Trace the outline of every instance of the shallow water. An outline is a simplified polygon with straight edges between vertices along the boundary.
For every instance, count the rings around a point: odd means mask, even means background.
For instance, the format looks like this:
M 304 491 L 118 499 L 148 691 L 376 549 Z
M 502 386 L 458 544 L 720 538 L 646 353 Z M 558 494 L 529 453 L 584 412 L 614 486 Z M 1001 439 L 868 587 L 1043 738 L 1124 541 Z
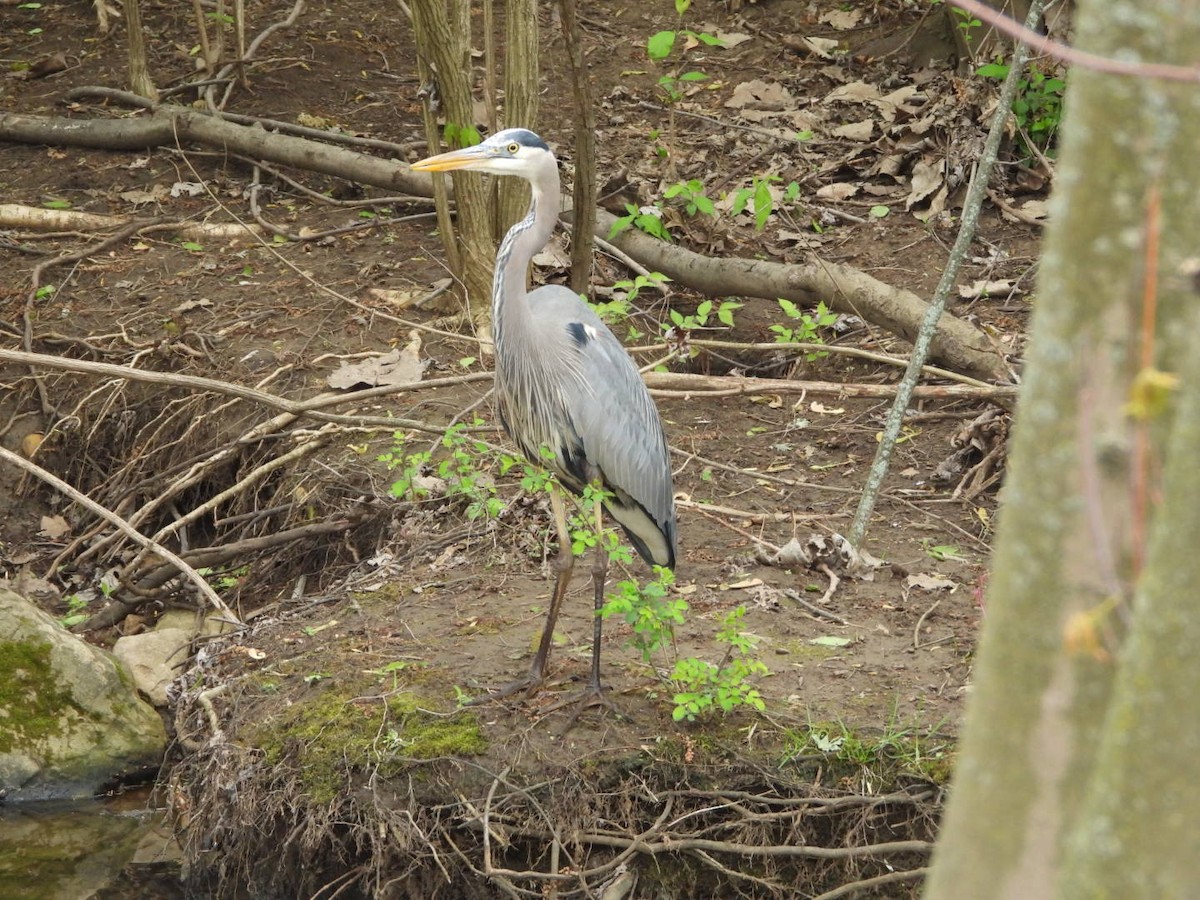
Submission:
M 149 790 L 131 792 L 117 798 L 76 802 L 25 803 L 0 807 L 0 899 L 9 900 L 175 900 L 184 896 L 179 879 L 180 853 L 166 825 L 164 810 L 152 808 Z

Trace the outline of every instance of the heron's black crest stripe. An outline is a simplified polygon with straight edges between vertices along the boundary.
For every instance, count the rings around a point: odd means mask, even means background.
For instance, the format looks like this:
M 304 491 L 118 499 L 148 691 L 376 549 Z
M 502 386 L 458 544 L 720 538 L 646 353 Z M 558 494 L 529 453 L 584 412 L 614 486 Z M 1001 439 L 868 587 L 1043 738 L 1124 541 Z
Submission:
M 576 345 L 578 347 L 582 349 L 589 341 L 589 336 L 586 328 L 582 322 L 572 322 L 567 324 L 566 329 L 569 335 Z
M 542 138 L 533 132 L 522 128 L 511 128 L 496 133 L 489 140 L 498 142 L 513 141 L 524 146 L 536 148 L 550 152 L 549 147 Z

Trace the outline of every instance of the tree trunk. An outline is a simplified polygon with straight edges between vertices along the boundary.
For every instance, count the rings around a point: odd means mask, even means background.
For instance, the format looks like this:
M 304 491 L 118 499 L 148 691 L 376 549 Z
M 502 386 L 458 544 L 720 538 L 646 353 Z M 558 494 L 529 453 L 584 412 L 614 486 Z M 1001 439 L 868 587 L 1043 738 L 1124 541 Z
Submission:
M 1184 897 L 1200 883 L 1200 836 L 1191 793 L 1200 777 L 1200 718 L 1194 714 L 1195 688 L 1200 682 L 1200 620 L 1194 602 L 1200 582 L 1200 467 L 1194 462 L 1200 434 L 1200 374 L 1196 284 L 1188 277 L 1200 228 L 1199 99 L 1193 87 L 1075 70 L 1071 74 L 1055 210 L 1042 265 L 1027 376 L 1020 403 L 984 627 L 953 791 L 926 896 L 930 898 Z M 1200 6 L 1093 1 L 1078 10 L 1078 46 L 1101 55 L 1189 65 L 1200 39 Z M 1155 371 L 1178 372 L 1188 364 L 1177 398 Z
M 503 128 L 522 127 L 532 129 L 536 127 L 538 108 L 538 44 L 539 34 L 536 0 L 506 0 L 505 27 L 504 100 L 502 118 Z M 498 200 L 494 225 L 496 239 L 500 239 L 512 224 L 524 216 L 529 204 L 530 190 L 524 179 L 504 178 L 497 180 Z
M 433 71 L 446 123 L 451 133 L 461 135 L 464 130 L 473 131 L 474 125 L 470 79 L 471 68 L 469 36 L 469 0 L 413 0 L 412 9 L 418 52 L 427 60 Z M 485 346 L 490 345 L 489 311 L 495 250 L 490 231 L 486 198 L 481 175 L 469 172 L 457 172 L 453 174 L 457 216 L 457 239 L 462 261 L 462 271 L 454 273 L 465 288 L 470 315 L 479 330 Z M 444 234 L 444 240 L 455 240 L 450 234 Z

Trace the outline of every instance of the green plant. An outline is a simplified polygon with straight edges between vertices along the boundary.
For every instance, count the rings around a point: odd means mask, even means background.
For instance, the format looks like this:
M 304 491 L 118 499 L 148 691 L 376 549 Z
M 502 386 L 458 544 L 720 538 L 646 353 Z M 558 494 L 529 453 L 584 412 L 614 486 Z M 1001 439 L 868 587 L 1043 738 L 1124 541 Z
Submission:
M 1027 75 L 1018 82 L 1017 93 L 1012 110 L 1024 149 L 1028 157 L 1032 156 L 1035 149 L 1050 153 L 1063 116 L 1063 102 L 1066 86 L 1065 80 L 1047 73 L 1034 64 L 1030 64 Z M 1002 63 L 989 63 L 979 67 L 976 71 L 982 77 L 1003 81 L 1008 75 L 1010 66 Z
M 579 556 L 594 548 L 599 547 L 608 554 L 610 560 L 625 564 L 632 563 L 632 554 L 615 529 L 607 527 L 597 532 L 592 515 L 595 505 L 611 495 L 594 485 L 586 486 L 575 511 L 569 518 L 568 525 L 572 541 L 572 554 Z
M 68 629 L 87 620 L 89 616 L 84 612 L 90 601 L 76 593 L 68 595 L 64 598 L 68 608 L 68 614 L 57 621 L 61 626 Z
M 645 207 L 639 207 L 632 203 L 625 203 L 626 215 L 616 218 L 611 227 L 608 237 L 609 241 L 629 228 L 634 227 L 652 236 L 668 241 L 672 238 L 662 219 L 662 206 L 656 205 Z
M 728 647 L 720 665 L 695 658 L 687 658 L 676 661 L 670 677 L 675 686 L 673 718 L 677 721 L 685 719 L 691 721 L 719 710 L 725 714 L 742 706 L 761 711 L 765 710 L 765 703 L 759 691 L 748 682 L 749 678 L 770 674 L 762 660 L 750 658 L 757 640 L 743 630 L 742 622 L 746 611 L 743 605 L 726 613 L 716 639 Z
M 476 419 L 469 426 L 465 423 L 457 423 L 449 427 L 439 442 L 445 453 L 433 470 L 443 485 L 446 498 L 466 500 L 466 518 L 473 520 L 483 517 L 494 518 L 503 510 L 505 503 L 498 497 L 495 482 L 489 473 L 495 458 L 493 450 L 484 442 L 471 439 L 466 432 L 467 428 L 482 425 L 482 420 Z M 434 454 L 428 450 L 406 453 L 403 435 L 397 434 L 395 448 L 380 455 L 379 460 L 402 472 L 390 489 L 394 497 L 419 500 L 431 494 L 430 485 L 426 482 Z
M 686 182 L 679 182 L 667 188 L 663 196 L 669 200 L 678 199 L 683 205 L 685 210 L 690 217 L 700 213 L 711 215 L 715 214 L 715 207 L 712 201 L 705 195 L 703 183 L 697 179 L 692 179 Z
M 765 176 L 753 176 L 749 187 L 742 188 L 735 192 L 731 209 L 732 216 L 740 215 L 746 208 L 748 204 L 753 203 L 756 230 L 762 230 L 774 209 L 774 197 L 770 185 L 783 181 L 779 175 L 769 174 Z M 791 204 L 799 197 L 800 188 L 797 182 L 792 181 L 784 188 L 783 199 Z
M 672 643 L 675 626 L 683 624 L 688 605 L 684 598 L 670 596 L 670 590 L 675 581 L 672 570 L 656 567 L 656 577 L 643 586 L 632 580 L 624 580 L 614 585 L 615 593 L 611 594 L 599 612 L 603 619 L 621 617 L 634 631 L 630 645 L 639 651 L 646 662 L 651 660 L 652 654 Z
M 776 343 L 825 343 L 818 330 L 832 326 L 838 317 L 830 311 L 823 301 L 819 302 L 813 313 L 803 312 L 792 302 L 778 297 L 779 306 L 793 323 L 788 325 L 775 324 L 770 326 L 770 330 L 776 334 Z M 806 359 L 810 361 L 829 356 L 826 351 L 811 351 L 806 354 Z
M 956 546 L 950 545 L 934 545 L 931 539 L 924 539 L 920 542 L 926 554 L 936 561 L 964 561 L 961 551 Z
M 727 327 L 732 327 L 734 323 L 734 311 L 744 306 L 740 302 L 732 301 L 722 301 L 714 306 L 713 300 L 703 300 L 697 307 L 693 314 L 685 314 L 673 309 L 668 312 L 672 324 L 662 323 L 662 328 L 665 332 L 673 330 L 685 332 L 707 327 L 712 319 Z
M 974 41 L 974 32 L 982 26 L 982 22 L 972 14 L 967 11 L 957 7 L 951 6 L 950 10 L 957 17 L 956 28 L 961 32 L 965 46 L 970 48 Z

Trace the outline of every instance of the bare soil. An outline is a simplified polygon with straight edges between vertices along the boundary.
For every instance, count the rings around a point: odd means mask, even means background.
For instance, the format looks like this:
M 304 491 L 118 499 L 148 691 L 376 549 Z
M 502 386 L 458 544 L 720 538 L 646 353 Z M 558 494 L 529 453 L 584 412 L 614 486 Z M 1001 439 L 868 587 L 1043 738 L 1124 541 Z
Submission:
M 719 662 L 725 649 L 713 640 L 723 614 L 739 605 L 770 674 L 757 682 L 768 709 L 693 725 L 672 722 L 669 690 L 629 644 L 629 628 L 607 623 L 602 672 L 622 717 L 588 711 L 571 728 L 570 710 L 547 710 L 587 672 L 592 582 L 580 564 L 560 624 L 550 686 L 530 699 L 478 708 L 487 751 L 410 791 L 432 809 L 430 784 L 477 805 L 497 783 L 595 785 L 614 773 L 588 781 L 588 764 L 641 757 L 636 777 L 709 790 L 789 785 L 867 796 L 897 787 L 894 769 L 871 784 L 871 768 L 841 769 L 811 741 L 839 735 L 918 739 L 948 763 L 969 682 L 996 503 L 995 488 L 967 499 L 933 476 L 957 432 L 987 407 L 961 400 L 915 408 L 871 526 L 869 551 L 886 562 L 871 581 L 843 578 L 826 601 L 827 574 L 763 565 L 755 545 L 848 530 L 888 403 L 768 394 L 719 398 L 663 396 L 658 401 L 675 456 L 681 557 L 675 587 L 692 608 L 673 653 Z M 392 429 L 340 426 L 324 431 L 315 450 L 255 480 L 188 529 L 186 550 L 262 538 L 268 545 L 225 565 L 220 587 L 251 628 L 201 649 L 177 717 L 180 769 L 189 778 L 227 778 L 264 758 L 252 750 L 259 729 L 342 686 L 346 715 L 378 728 L 379 695 L 410 688 L 430 707 L 453 710 L 457 690 L 474 697 L 526 671 L 552 583 L 553 538 L 545 502 L 524 495 L 515 478 L 496 476 L 501 515 L 473 520 L 453 497 L 403 503 L 388 492 L 396 476 L 377 457 L 396 444 Z M 367 293 L 371 287 L 425 293 L 444 273 L 431 219 L 365 228 L 316 241 L 192 246 L 148 233 L 45 273 L 54 293 L 29 301 L 32 267 L 87 246 L 97 236 L 6 232 L 0 245 L 0 343 L 30 350 L 246 384 L 298 400 L 320 393 L 339 362 L 405 345 L 411 332 L 397 317 L 441 329 L 421 336 L 426 379 L 484 372 L 477 343 L 432 312 L 398 311 Z M 775 0 L 732 12 L 716 4 L 692 9 L 688 27 L 750 35 L 733 50 L 689 50 L 688 65 L 707 72 L 670 121 L 644 48 L 648 34 L 675 25 L 670 6 L 617 2 L 585 10 L 584 29 L 597 105 L 601 182 L 622 185 L 621 199 L 650 204 L 674 181 L 700 178 L 714 198 L 770 173 L 806 184 L 799 199 L 757 232 L 748 216 L 708 221 L 672 213 L 677 238 L 700 250 L 789 261 L 816 252 L 928 297 L 937 281 L 957 220 L 948 214 L 923 222 L 905 210 L 906 182 L 891 195 L 818 200 L 818 186 L 872 180 L 871 166 L 895 147 L 886 137 L 855 145 L 821 136 L 801 153 L 737 126 L 725 103 L 739 84 L 758 78 L 788 86 L 802 113 L 842 81 L 949 91 L 957 79 L 898 53 L 867 58 L 853 49 L 915 27 L 918 19 L 884 2 L 850 32 L 817 20 L 828 5 Z M 3 446 L 17 450 L 28 433 L 48 435 L 36 460 L 125 517 L 275 411 L 217 394 L 59 373 L 4 367 Z M 323 121 L 351 133 L 413 145 L 407 162 L 424 155 L 411 32 L 395 6 L 347 0 L 314 6 L 266 45 L 230 111 L 281 120 Z M 138 213 L 221 221 L 248 216 L 249 163 L 191 147 L 134 152 L 0 145 L 0 194 L 6 202 L 124 215 L 157 186 L 203 181 L 209 192 L 145 201 Z M 9 112 L 92 117 L 130 114 L 100 101 L 61 102 L 73 86 L 126 84 L 123 30 L 101 37 L 87 4 L 4 10 L 0 57 L 13 72 L 0 83 L 0 104 Z M 109 529 L 28 476 L 0 471 L 0 575 L 40 584 L 47 608 L 65 615 L 68 595 L 94 597 L 89 613 L 105 606 L 99 579 L 130 561 L 128 544 L 94 545 Z M 746 349 L 670 361 L 670 369 L 889 384 L 894 368 L 835 355 L 819 360 Z M 310 438 L 321 424 L 303 420 L 247 442 L 142 526 L 149 534 Z M 246 784 L 225 813 L 212 810 L 217 786 L 175 781 L 171 801 L 187 836 L 194 860 L 211 862 L 217 831 L 285 787 Z M 981 278 L 1029 280 L 1038 234 L 987 209 L 963 284 Z M 340 406 L 343 415 L 393 416 L 443 426 L 486 396 L 486 379 Z M 186 4 L 142 4 L 153 72 L 161 87 L 192 76 L 195 30 Z M 570 165 L 571 100 L 557 26 L 544 9 L 541 132 Z M 357 856 L 370 842 L 332 842 L 329 822 L 299 883 L 313 891 L 338 875 L 368 894 L 406 896 Z M 262 215 L 293 232 L 364 222 L 360 208 L 332 208 L 263 173 Z M 959 309 L 1019 353 L 1025 301 L 994 296 Z M 770 325 L 786 322 L 775 303 L 747 298 L 730 328 L 704 335 L 747 343 L 774 340 Z M 887 869 L 824 869 L 737 882 L 748 896 L 805 878 L 811 893 Z M 959 139 L 977 141 L 987 122 L 967 98 L 957 123 L 938 123 L 929 158 L 959 159 Z M 904 354 L 906 344 L 860 321 L 844 320 L 828 342 Z M 669 306 L 689 314 L 702 298 L 676 290 L 663 301 L 643 293 L 633 325 L 652 336 Z M 292 765 L 286 804 L 292 811 L 313 785 L 294 774 L 307 765 L 299 738 L 270 759 L 276 776 Z M 191 602 L 178 582 L 137 615 L 92 636 L 101 642 L 149 623 L 156 607 Z M 234 686 L 209 699 L 236 746 L 217 748 L 196 694 L 225 682 Z M 835 37 L 852 52 L 826 61 L 794 49 L 799 35 Z M 364 192 L 336 179 L 289 172 L 313 190 L 351 199 Z M 251 36 L 286 14 L 287 4 L 269 0 L 249 9 Z M 62 52 L 68 68 L 46 78 L 19 78 L 20 66 Z M 936 789 L 920 814 L 895 815 L 921 840 L 931 836 Z M 598 255 L 592 282 L 602 287 L 630 275 L 618 260 Z M 480 438 L 507 447 L 485 398 Z M 406 454 L 432 446 L 437 435 L 402 429 Z M 634 896 L 703 896 L 715 888 L 693 880 L 690 894 L 643 887 Z M 849 625 L 812 614 L 784 591 L 824 605 Z M 836 840 L 879 841 L 857 818 Z M 251 871 L 249 837 L 225 837 Z M 405 790 L 394 772 L 385 806 L 396 809 Z M 357 791 L 385 791 L 360 770 Z M 296 529 L 295 538 L 272 548 L 269 537 Z M 905 896 L 899 883 L 875 895 Z M 553 266 L 536 278 L 563 279 Z

